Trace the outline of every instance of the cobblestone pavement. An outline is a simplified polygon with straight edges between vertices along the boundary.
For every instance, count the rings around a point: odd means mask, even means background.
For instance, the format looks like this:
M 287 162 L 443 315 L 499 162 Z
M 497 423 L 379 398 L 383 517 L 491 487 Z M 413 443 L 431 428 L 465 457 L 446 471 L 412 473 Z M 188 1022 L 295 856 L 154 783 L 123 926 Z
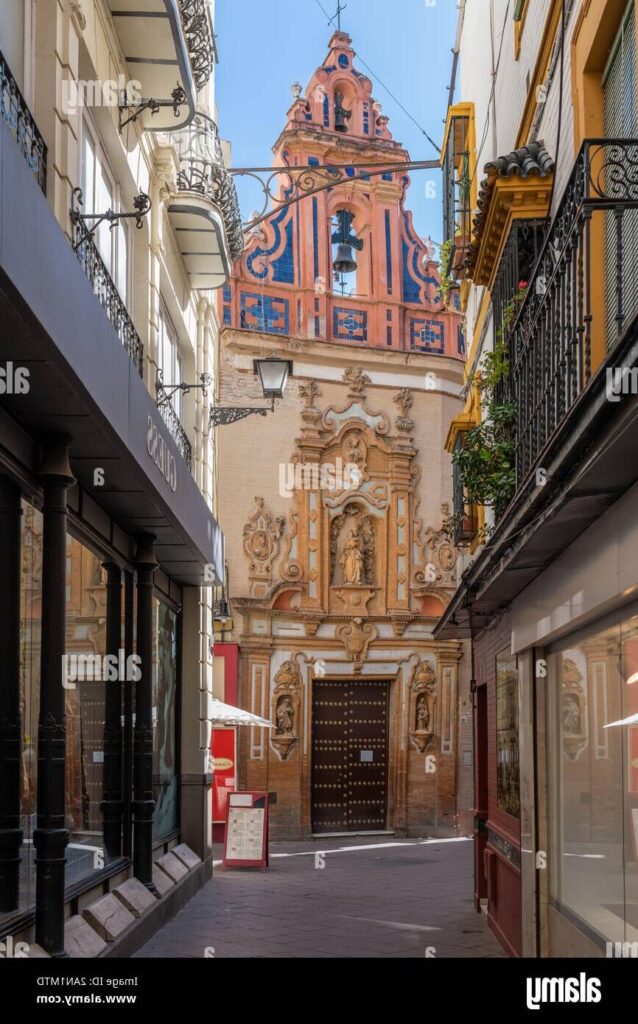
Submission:
M 485 916 L 474 911 L 472 841 L 399 840 L 392 837 L 359 838 L 272 845 L 269 871 L 224 869 L 215 861 L 214 878 L 135 955 L 147 958 L 315 958 L 348 958 L 499 957 L 504 955 L 488 927 Z

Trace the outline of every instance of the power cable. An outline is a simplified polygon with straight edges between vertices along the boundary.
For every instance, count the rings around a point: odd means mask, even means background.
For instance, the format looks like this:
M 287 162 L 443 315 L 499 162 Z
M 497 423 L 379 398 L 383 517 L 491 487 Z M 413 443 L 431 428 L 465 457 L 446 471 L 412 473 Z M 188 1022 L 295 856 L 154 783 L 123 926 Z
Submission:
M 475 166 L 469 187 L 470 191 L 475 179 L 480 163 L 480 157 L 484 147 L 489 127 L 491 113 L 491 109 L 494 96 L 505 36 L 506 28 L 508 20 L 511 0 L 508 0 L 502 31 L 496 66 L 493 73 L 493 78 L 491 91 L 487 106 L 487 111 L 481 144 L 477 152 Z

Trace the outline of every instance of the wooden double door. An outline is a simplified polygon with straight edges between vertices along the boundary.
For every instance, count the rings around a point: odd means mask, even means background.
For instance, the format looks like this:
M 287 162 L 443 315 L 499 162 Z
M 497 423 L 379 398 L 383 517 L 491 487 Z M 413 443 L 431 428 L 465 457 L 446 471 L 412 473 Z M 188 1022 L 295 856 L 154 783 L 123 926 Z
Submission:
M 389 682 L 315 680 L 313 684 L 312 769 L 312 829 L 314 834 L 385 830 L 387 825 L 388 781 Z

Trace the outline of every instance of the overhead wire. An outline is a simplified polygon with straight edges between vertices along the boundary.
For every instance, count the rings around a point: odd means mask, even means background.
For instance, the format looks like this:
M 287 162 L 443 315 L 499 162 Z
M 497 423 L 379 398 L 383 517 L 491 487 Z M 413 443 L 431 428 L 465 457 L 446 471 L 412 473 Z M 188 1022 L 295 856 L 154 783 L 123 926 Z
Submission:
M 441 153 L 441 148 L 430 136 L 425 129 L 376 73 L 357 51 L 357 56 L 360 62 L 377 82 L 419 130 L 438 153 Z M 330 17 L 321 0 L 315 0 L 317 5 L 321 10 L 330 25 L 335 19 Z

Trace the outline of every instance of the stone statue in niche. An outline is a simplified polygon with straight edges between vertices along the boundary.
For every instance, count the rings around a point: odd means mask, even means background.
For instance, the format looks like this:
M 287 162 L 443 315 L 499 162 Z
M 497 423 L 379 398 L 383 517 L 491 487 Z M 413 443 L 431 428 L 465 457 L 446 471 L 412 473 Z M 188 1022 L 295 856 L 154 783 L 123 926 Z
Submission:
M 417 711 L 417 731 L 427 732 L 429 729 L 431 717 L 427 699 L 425 694 L 421 694 L 417 699 L 416 709 Z
M 375 585 L 376 561 L 376 545 L 375 516 L 364 514 L 357 504 L 351 503 L 344 510 L 332 520 L 330 533 L 331 547 L 331 585 L 359 585 L 370 587 Z M 353 553 L 356 547 L 362 559 L 361 571 L 359 576 L 359 557 Z M 347 535 L 343 537 L 343 531 L 348 523 L 349 529 Z M 348 575 L 347 564 L 353 573 L 351 579 Z M 341 568 L 342 580 L 336 579 Z M 349 551 L 351 558 L 345 559 Z
M 362 539 L 358 530 L 352 530 L 349 538 L 344 544 L 340 561 L 340 565 L 343 572 L 344 582 L 348 585 L 361 585 L 362 581 L 364 566 L 364 557 L 362 547 Z
M 297 654 L 282 665 L 274 677 L 275 686 L 273 691 L 271 704 L 272 710 L 271 719 L 276 724 L 271 738 L 271 744 L 283 762 L 288 760 L 298 744 L 298 732 L 300 717 L 300 709 L 303 691 L 303 682 Z
M 579 736 L 581 733 L 581 714 L 580 703 L 574 694 L 565 694 L 563 698 L 563 731 L 566 736 Z
M 414 668 L 411 684 L 411 741 L 419 752 L 424 753 L 432 741 L 435 728 L 436 674 L 429 660 L 424 660 Z
M 562 688 L 561 711 L 563 750 L 567 759 L 576 761 L 587 745 L 587 716 L 586 693 L 583 683 L 584 677 L 579 667 L 573 659 L 565 657 L 562 663 Z
M 294 735 L 293 731 L 294 711 L 291 699 L 288 695 L 284 695 L 278 700 L 276 715 L 276 735 L 281 736 L 290 737 Z

